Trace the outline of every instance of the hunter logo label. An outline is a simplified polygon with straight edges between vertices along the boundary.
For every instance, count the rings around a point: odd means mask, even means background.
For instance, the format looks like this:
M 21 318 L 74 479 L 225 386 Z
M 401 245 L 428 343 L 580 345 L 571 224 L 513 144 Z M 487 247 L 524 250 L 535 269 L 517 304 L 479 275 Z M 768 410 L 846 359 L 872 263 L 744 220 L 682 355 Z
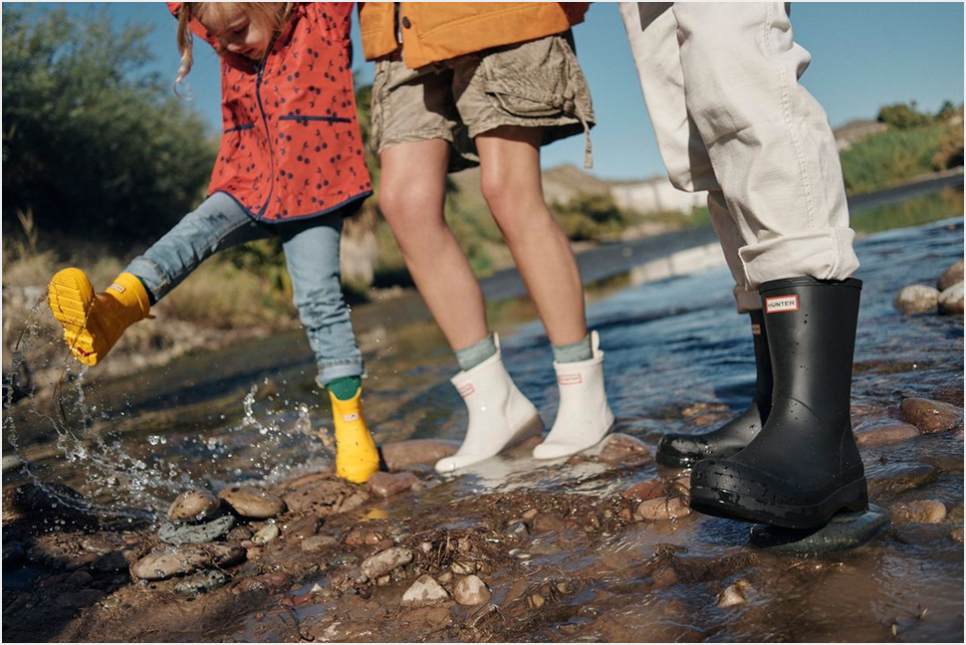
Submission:
M 787 296 L 782 296 L 766 298 L 766 314 L 775 313 L 799 311 L 799 306 L 798 295 L 789 295 Z
M 356 421 L 360 419 L 360 415 L 357 413 L 351 413 L 343 415 L 343 420 L 347 422 Z
M 753 335 L 757 336 L 761 335 L 761 328 L 760 324 L 756 323 L 752 323 L 751 326 L 751 330 Z
M 113 290 L 119 294 L 123 294 L 125 291 L 125 287 L 119 284 L 116 283 L 109 285 L 108 289 Z
M 475 392 L 474 386 L 470 383 L 458 388 L 458 392 L 464 399 L 471 395 Z
M 558 383 L 561 385 L 574 385 L 582 383 L 582 375 L 578 373 L 573 374 L 563 374 L 558 376 Z

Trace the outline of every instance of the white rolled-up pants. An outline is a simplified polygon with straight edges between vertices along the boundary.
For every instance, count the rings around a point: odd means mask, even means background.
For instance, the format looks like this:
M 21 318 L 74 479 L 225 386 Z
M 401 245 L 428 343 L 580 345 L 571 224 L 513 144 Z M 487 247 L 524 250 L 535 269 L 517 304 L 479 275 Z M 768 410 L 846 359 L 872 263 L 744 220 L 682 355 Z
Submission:
M 827 116 L 816 100 L 797 82 L 810 62 L 809 52 L 795 43 L 786 5 L 779 3 L 728 3 L 620 3 L 646 104 L 670 180 L 677 189 L 708 192 L 708 211 L 735 280 L 738 311 L 744 312 L 762 308 L 757 285 L 771 280 L 803 276 L 835 280 L 846 279 L 857 267 L 839 158 Z

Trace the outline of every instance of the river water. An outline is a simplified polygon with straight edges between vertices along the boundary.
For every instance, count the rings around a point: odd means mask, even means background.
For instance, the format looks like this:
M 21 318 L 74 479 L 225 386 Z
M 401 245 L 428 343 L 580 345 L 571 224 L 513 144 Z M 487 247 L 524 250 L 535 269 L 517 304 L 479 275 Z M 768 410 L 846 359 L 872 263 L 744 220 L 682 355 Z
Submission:
M 939 525 L 895 525 L 885 530 L 874 542 L 848 555 L 818 560 L 781 558 L 755 553 L 747 545 L 747 525 L 696 515 L 668 523 L 641 524 L 620 533 L 587 539 L 535 538 L 527 566 L 534 580 L 552 575 L 578 581 L 579 592 L 559 599 L 552 616 L 530 622 L 525 633 L 500 633 L 532 640 L 961 640 L 963 636 L 963 546 L 948 535 L 963 523 L 963 436 L 961 430 L 863 451 L 874 500 L 881 505 L 920 499 L 938 500 L 948 508 L 948 518 Z M 315 432 L 328 424 L 328 407 L 313 386 L 314 370 L 300 334 L 287 334 L 189 358 L 120 381 L 86 384 L 87 375 L 68 362 L 56 410 L 22 401 L 5 419 L 5 434 L 39 480 L 66 482 L 100 504 L 103 515 L 120 524 L 161 510 L 182 489 L 199 486 L 215 489 L 242 480 L 281 481 L 331 464 L 330 456 Z M 707 248 L 708 269 L 679 271 L 665 265 L 641 267 L 588 288 L 588 323 L 600 332 L 610 402 L 617 418 L 617 430 L 638 437 L 653 449 L 664 432 L 696 432 L 743 408 L 753 387 L 754 365 L 747 319 L 734 313 L 729 272 Z M 898 404 L 906 397 L 926 397 L 963 405 L 963 316 L 903 316 L 892 307 L 892 299 L 905 284 L 930 283 L 963 254 L 963 219 L 959 217 L 865 236 L 856 243 L 864 285 L 856 349 L 852 415 L 856 421 L 898 416 Z M 402 300 L 359 310 L 361 337 L 369 371 L 366 387 L 367 416 L 379 442 L 432 437 L 460 439 L 466 413 L 449 380 L 455 364 L 434 324 L 405 310 L 419 306 Z M 497 458 L 429 491 L 425 502 L 447 505 L 440 521 L 453 522 L 453 508 L 488 494 L 561 493 L 599 499 L 670 471 L 652 464 L 611 474 L 600 464 L 547 466 L 518 455 Z M 502 335 L 507 368 L 550 425 L 558 402 L 547 337 L 526 300 L 512 299 L 488 305 L 491 323 Z M 730 609 L 716 606 L 717 594 L 736 580 L 747 586 L 747 603 Z M 283 637 L 254 631 L 250 617 L 204 639 Z M 409 500 L 386 507 L 384 517 L 404 521 L 416 502 Z M 655 584 L 654 565 L 659 560 L 677 571 L 671 584 Z M 4 476 L 5 489 L 23 480 L 24 472 Z M 488 581 L 495 590 L 508 583 L 496 574 Z

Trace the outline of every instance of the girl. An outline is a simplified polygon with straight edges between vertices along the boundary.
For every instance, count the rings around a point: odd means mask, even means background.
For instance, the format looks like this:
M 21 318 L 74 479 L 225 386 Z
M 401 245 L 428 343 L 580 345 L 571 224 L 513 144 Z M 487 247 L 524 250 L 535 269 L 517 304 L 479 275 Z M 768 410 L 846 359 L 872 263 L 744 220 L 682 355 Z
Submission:
M 169 3 L 178 20 L 178 45 L 183 57 L 177 81 L 181 82 L 192 66 L 192 31 L 210 43 L 221 56 L 223 136 L 206 200 L 149 249 L 133 261 L 105 292 L 95 293 L 85 273 L 72 267 L 57 273 L 49 285 L 49 302 L 55 318 L 64 326 L 66 341 L 79 360 L 93 366 L 104 358 L 128 326 L 149 316 L 150 307 L 188 276 L 198 264 L 218 250 L 274 235 L 282 240 L 297 307 L 319 367 L 318 383 L 329 390 L 334 415 L 338 475 L 362 483 L 379 467 L 378 455 L 361 410 L 362 359 L 340 288 L 339 255 L 342 218 L 353 214 L 372 190 L 356 115 L 350 59 L 350 5 L 343 3 Z
M 482 294 L 469 265 L 443 215 L 446 171 L 480 164 L 482 191 L 541 316 L 553 347 L 560 394 L 558 417 L 545 441 L 534 449 L 536 459 L 561 458 L 599 443 L 614 421 L 604 393 L 602 357 L 596 333 L 587 335 L 581 279 L 568 241 L 545 204 L 541 186 L 540 147 L 557 139 L 588 131 L 593 119 L 590 95 L 570 42 L 569 27 L 582 21 L 587 3 L 365 3 L 359 12 L 366 59 L 377 61 L 373 88 L 372 143 L 381 160 L 380 207 L 400 246 L 413 279 L 455 353 L 461 370 L 452 380 L 469 409 L 469 427 L 459 452 L 437 463 L 437 471 L 448 472 L 484 460 L 544 429 L 534 405 L 517 389 L 503 365 L 497 336 L 488 330 Z

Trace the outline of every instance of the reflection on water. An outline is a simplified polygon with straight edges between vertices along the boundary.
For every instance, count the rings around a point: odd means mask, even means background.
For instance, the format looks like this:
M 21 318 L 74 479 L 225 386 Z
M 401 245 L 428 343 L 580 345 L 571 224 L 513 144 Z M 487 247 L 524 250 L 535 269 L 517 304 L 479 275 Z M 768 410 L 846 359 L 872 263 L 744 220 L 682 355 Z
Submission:
M 330 456 L 315 431 L 330 425 L 328 404 L 313 386 L 314 366 L 299 332 L 188 358 L 125 381 L 84 386 L 84 371 L 76 371 L 62 391 L 62 411 L 23 403 L 4 419 L 5 434 L 41 479 L 62 481 L 115 508 L 157 510 L 189 484 L 215 487 L 246 479 L 282 479 L 330 463 Z M 598 582 L 583 600 L 598 608 L 598 615 L 574 613 L 569 631 L 546 631 L 539 638 L 624 640 L 709 638 L 715 640 L 882 640 L 893 623 L 901 637 L 917 640 L 945 639 L 962 633 L 962 547 L 950 544 L 947 527 L 923 538 L 916 528 L 896 527 L 873 545 L 834 562 L 795 565 L 760 555 L 755 566 L 769 583 L 770 593 L 734 610 L 716 609 L 706 589 L 682 584 L 659 590 L 639 570 L 662 544 L 688 549 L 678 555 L 694 566 L 727 555 L 744 554 L 745 526 L 719 519 L 692 516 L 674 524 L 642 524 L 590 546 L 550 544 L 534 541 L 532 566 L 576 573 L 594 565 Z M 688 273 L 672 260 L 589 287 L 588 321 L 601 335 L 609 397 L 621 431 L 640 437 L 652 446 L 664 432 L 695 432 L 745 406 L 753 386 L 754 362 L 746 318 L 734 314 L 731 277 L 711 248 L 690 257 L 710 268 Z M 891 230 L 864 237 L 856 246 L 862 265 L 856 276 L 865 281 L 857 342 L 853 405 L 856 417 L 891 416 L 904 396 L 944 397 L 963 405 L 963 317 L 900 316 L 890 302 L 901 287 L 914 282 L 932 283 L 950 263 L 963 257 L 963 221 L 959 218 L 913 228 Z M 460 438 L 465 418 L 462 402 L 447 380 L 457 368 L 436 325 L 424 319 L 397 327 L 393 317 L 407 318 L 406 303 L 388 304 L 382 321 L 366 323 L 361 334 L 369 375 L 366 384 L 367 414 L 380 442 L 421 437 Z M 605 477 L 602 465 L 543 465 L 521 455 L 497 458 L 425 494 L 427 498 L 470 498 L 485 490 L 558 490 L 602 497 L 657 474 L 657 466 Z M 547 338 L 527 299 L 488 304 L 491 323 L 503 336 L 507 368 L 550 426 L 557 406 L 557 392 Z M 937 473 L 927 493 L 962 517 L 962 436 L 948 434 L 920 438 L 895 447 L 866 449 L 864 456 L 870 480 L 883 481 L 900 475 L 906 467 L 932 464 Z M 919 499 L 923 493 L 912 488 L 885 501 Z M 950 207 L 945 198 L 929 197 L 931 208 Z M 385 510 L 389 516 L 410 510 L 403 504 Z M 735 564 L 735 575 L 747 575 L 748 562 Z M 5 475 L 5 486 L 18 478 Z

